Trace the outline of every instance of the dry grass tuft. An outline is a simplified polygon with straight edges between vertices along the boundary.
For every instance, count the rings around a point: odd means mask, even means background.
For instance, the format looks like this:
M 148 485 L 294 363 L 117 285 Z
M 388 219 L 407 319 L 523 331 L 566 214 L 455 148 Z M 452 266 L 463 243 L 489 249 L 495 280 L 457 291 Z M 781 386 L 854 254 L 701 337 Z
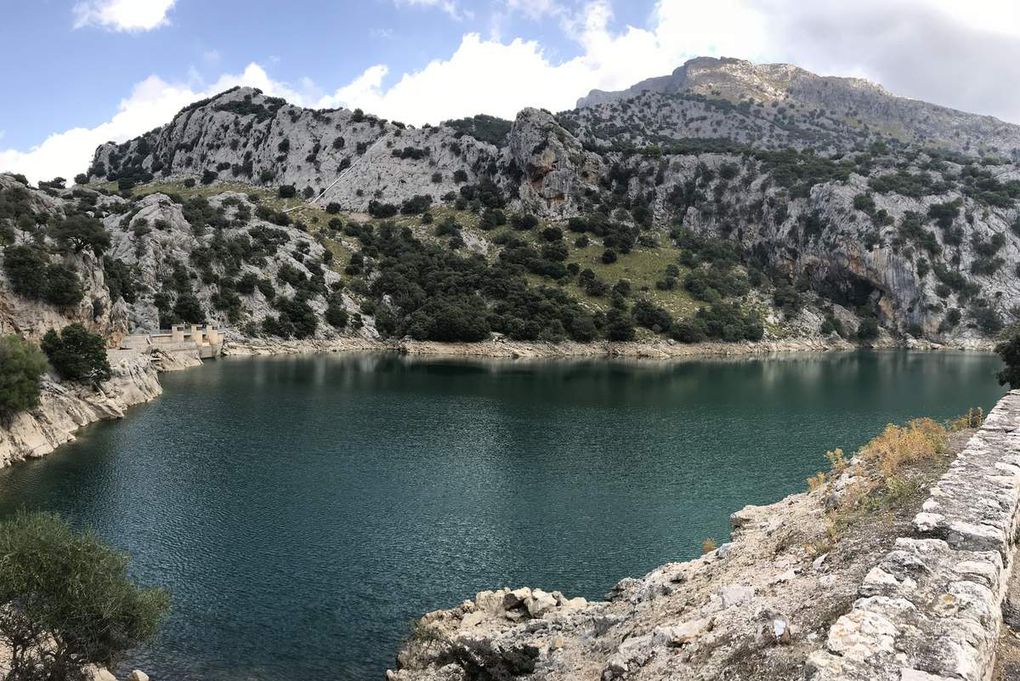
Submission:
M 701 548 L 703 555 L 707 554 L 717 549 L 718 547 L 717 541 L 713 538 L 707 538 L 703 540 Z
M 826 484 L 828 479 L 826 473 L 822 471 L 820 471 L 813 476 L 807 478 L 806 482 L 810 491 L 815 491 L 822 488 Z
M 864 446 L 860 453 L 862 460 L 873 465 L 887 478 L 895 476 L 904 465 L 941 457 L 946 451 L 948 432 L 946 428 L 933 420 L 925 418 L 912 420 L 904 426 L 888 425 L 882 433 Z

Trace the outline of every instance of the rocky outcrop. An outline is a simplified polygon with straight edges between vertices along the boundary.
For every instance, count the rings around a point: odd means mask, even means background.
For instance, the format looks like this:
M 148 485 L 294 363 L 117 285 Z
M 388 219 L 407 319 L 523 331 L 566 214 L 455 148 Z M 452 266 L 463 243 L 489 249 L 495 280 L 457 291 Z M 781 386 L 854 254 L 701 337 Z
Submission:
M 10 282 L 2 269 L 3 252 L 0 248 L 0 335 L 15 334 L 38 341 L 48 330 L 77 322 L 93 331 L 111 339 L 114 344 L 126 333 L 129 322 L 126 309 L 111 299 L 102 263 L 90 250 L 51 258 L 56 263 L 59 259 L 77 272 L 83 292 L 82 300 L 75 306 L 61 308 L 24 298 L 13 293 Z M 10 175 L 0 174 L 0 192 L 16 192 L 25 197 L 32 210 L 55 222 L 64 216 L 65 200 L 40 191 L 28 189 Z
M 129 407 L 154 399 L 162 392 L 152 357 L 142 353 L 115 350 L 108 352 L 113 376 L 97 387 L 60 383 L 48 376 L 43 381 L 39 407 L 13 415 L 7 423 L 0 423 L 0 468 L 22 460 L 44 456 L 59 446 L 75 439 L 75 432 L 80 428 L 96 421 L 122 418 Z
M 962 343 L 993 336 L 1003 324 L 1019 320 L 1020 172 L 1012 155 L 1020 146 L 1020 126 L 895 96 L 861 79 L 820 77 L 790 65 L 755 65 L 741 60 L 700 58 L 685 64 L 672 75 L 642 83 L 623 93 L 594 95 L 574 110 L 556 114 L 525 108 L 512 124 L 499 122 L 497 134 L 451 124 L 415 128 L 342 109 L 312 112 L 242 87 L 187 107 L 168 125 L 121 145 L 106 144 L 96 151 L 93 176 L 121 181 L 186 178 L 210 183 L 232 181 L 261 186 L 291 185 L 313 205 L 362 213 L 375 206 L 377 214 L 389 214 L 416 200 L 478 212 L 495 206 L 561 223 L 576 217 L 623 224 L 647 243 L 664 243 L 675 227 L 739 243 L 743 265 L 818 294 L 819 315 L 846 313 L 853 334 L 861 316 L 875 316 L 891 334 Z M 180 243 L 168 244 L 158 234 L 137 238 L 183 257 L 189 254 L 179 214 L 167 216 Z M 490 257 L 499 250 L 486 236 L 464 229 L 464 244 Z M 132 309 L 128 326 L 153 323 L 154 310 Z M 126 257 L 138 244 L 132 236 L 118 241 L 117 257 Z M 158 210 L 154 204 L 130 220 L 133 224 Z M 268 312 L 256 304 L 255 323 Z
M 560 126 L 554 117 L 546 111 L 528 108 L 519 113 L 510 133 L 509 153 L 513 162 L 525 175 L 517 192 L 523 205 L 536 213 L 562 219 L 581 213 L 581 200 L 585 193 L 597 190 L 599 178 L 604 174 L 604 164 L 597 154 L 586 151 L 575 137 Z
M 214 230 L 185 215 L 187 208 L 161 192 L 141 197 L 130 214 L 111 214 L 104 221 L 114 240 L 109 256 L 137 270 L 139 290 L 137 300 L 123 308 L 128 316 L 126 325 L 132 331 L 155 331 L 161 328 L 156 297 L 164 287 L 163 282 L 177 271 L 187 284 L 193 266 L 209 257 L 213 249 L 253 249 L 251 235 L 260 229 L 266 240 L 253 248 L 260 250 L 258 259 L 250 263 L 241 262 L 230 279 L 235 280 L 247 275 L 274 282 L 273 293 L 294 297 L 301 279 L 321 278 L 324 287 L 336 286 L 340 281 L 340 275 L 332 269 L 320 266 L 326 254 L 325 247 L 305 231 L 290 225 L 276 225 L 254 216 L 248 222 L 231 222 L 225 227 Z M 266 293 L 256 287 L 238 298 L 239 307 L 250 324 L 257 325 L 277 312 Z M 217 303 L 219 291 L 212 285 L 203 283 L 191 288 L 209 320 L 221 326 L 232 325 L 237 321 Z M 223 209 L 226 219 L 231 220 L 243 211 L 249 215 L 256 207 L 244 193 L 225 192 L 213 197 L 209 203 L 214 209 Z M 323 316 L 327 303 L 321 298 L 309 298 L 308 303 L 316 315 Z M 327 325 L 320 325 L 319 336 L 329 334 Z M 286 270 L 291 276 L 280 276 Z
M 497 148 L 445 126 L 416 128 L 347 109 L 315 110 L 299 108 L 250 88 L 236 88 L 185 108 L 169 124 L 125 144 L 106 143 L 97 149 L 90 172 L 97 177 L 129 175 L 140 179 L 196 177 L 208 172 L 217 179 L 275 186 L 292 185 L 323 206 L 335 201 L 348 209 L 364 211 L 372 200 L 399 204 L 416 195 L 429 195 L 436 200 L 467 182 L 476 182 L 498 155 Z

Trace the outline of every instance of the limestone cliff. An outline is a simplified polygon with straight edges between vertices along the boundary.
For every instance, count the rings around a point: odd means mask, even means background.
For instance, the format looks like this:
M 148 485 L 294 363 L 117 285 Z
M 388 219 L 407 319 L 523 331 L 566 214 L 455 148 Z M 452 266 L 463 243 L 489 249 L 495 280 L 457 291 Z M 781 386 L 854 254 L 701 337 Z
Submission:
M 692 118 L 700 114 L 706 118 L 692 122 L 725 137 L 725 132 L 739 133 L 740 122 L 753 122 L 756 134 L 741 134 L 742 141 L 761 146 L 793 144 L 816 148 L 820 142 L 843 148 L 886 138 L 966 152 L 984 149 L 1015 157 L 1020 151 L 1020 127 L 987 116 L 972 114 L 925 102 L 896 96 L 876 84 L 860 78 L 822 77 L 791 64 L 756 64 L 740 59 L 699 57 L 686 62 L 669 75 L 645 80 L 621 92 L 594 91 L 577 101 L 577 109 L 585 113 L 608 112 L 631 100 L 657 110 L 646 131 L 658 130 L 668 134 L 695 137 L 691 131 L 668 123 L 673 116 Z M 731 107 L 712 106 L 712 103 L 731 103 Z M 728 115 L 735 119 L 731 124 L 721 119 Z
M 152 355 L 127 351 L 110 351 L 112 377 L 96 387 L 60 383 L 47 376 L 43 381 L 39 406 L 29 411 L 15 414 L 6 422 L 0 422 L 0 469 L 22 460 L 44 456 L 59 446 L 75 439 L 75 433 L 79 428 L 97 421 L 121 418 L 129 407 L 151 400 L 162 393 Z

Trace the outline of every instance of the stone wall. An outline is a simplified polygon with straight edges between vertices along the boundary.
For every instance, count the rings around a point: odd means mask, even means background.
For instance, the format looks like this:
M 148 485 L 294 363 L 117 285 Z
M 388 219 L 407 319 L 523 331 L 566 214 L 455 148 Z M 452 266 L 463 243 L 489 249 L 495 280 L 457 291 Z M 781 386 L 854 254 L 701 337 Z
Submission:
M 1011 572 L 1015 567 L 1018 518 L 1020 514 L 1020 390 L 1006 395 L 989 414 L 985 422 L 937 484 L 915 518 L 911 535 L 898 538 L 893 549 L 867 574 L 852 610 L 838 619 L 830 629 L 824 648 L 810 656 L 807 676 L 814 681 L 983 681 L 991 676 L 1002 619 L 1002 606 Z

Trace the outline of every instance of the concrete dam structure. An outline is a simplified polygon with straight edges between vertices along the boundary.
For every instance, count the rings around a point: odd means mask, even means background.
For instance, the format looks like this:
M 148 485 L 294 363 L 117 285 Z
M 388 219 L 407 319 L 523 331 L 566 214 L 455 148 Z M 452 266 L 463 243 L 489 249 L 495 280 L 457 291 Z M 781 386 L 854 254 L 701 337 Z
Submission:
M 222 332 L 213 325 L 201 325 L 193 324 L 189 326 L 181 325 L 174 325 L 168 330 L 161 330 L 155 333 L 128 335 L 121 341 L 120 349 L 151 353 L 156 351 L 172 356 L 184 356 L 197 359 L 210 359 L 221 356 L 224 338 Z

